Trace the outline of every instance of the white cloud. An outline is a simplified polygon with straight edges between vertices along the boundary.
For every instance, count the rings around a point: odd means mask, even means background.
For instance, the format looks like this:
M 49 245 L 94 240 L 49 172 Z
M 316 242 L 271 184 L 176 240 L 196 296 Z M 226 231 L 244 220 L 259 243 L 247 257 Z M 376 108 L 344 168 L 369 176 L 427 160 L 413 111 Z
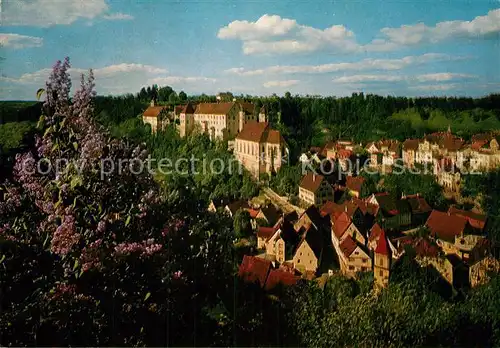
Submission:
M 297 80 L 282 80 L 280 81 L 268 81 L 263 84 L 264 87 L 267 88 L 280 87 L 278 88 L 290 87 L 296 85 L 301 81 Z
M 255 22 L 243 21 L 237 20 L 230 23 L 226 26 L 220 29 L 217 36 L 221 39 L 238 39 L 244 41 L 264 39 L 270 36 L 282 36 L 298 26 L 295 20 L 283 19 L 279 16 L 275 15 L 269 15 L 265 14 Z
M 139 91 L 141 87 L 154 84 L 163 85 L 169 85 L 181 88 L 195 90 L 201 86 L 206 92 L 215 88 L 214 84 L 217 80 L 214 78 L 199 76 L 190 77 L 176 76 L 165 76 L 168 72 L 166 68 L 149 65 L 130 63 L 121 63 L 93 69 L 96 85 L 97 92 L 102 95 L 113 94 L 135 93 Z M 33 99 L 36 89 L 44 86 L 50 75 L 52 69 L 46 68 L 33 72 L 24 74 L 18 77 L 12 77 L 0 76 L 0 89 L 6 89 L 6 93 L 0 94 L 5 99 L 24 99 Z M 80 75 L 89 73 L 87 69 L 77 67 L 69 70 L 73 86 L 73 92 L 80 84 Z
M 270 74 L 286 74 L 309 73 L 327 73 L 345 71 L 381 70 L 400 70 L 410 66 L 440 61 L 447 61 L 465 59 L 465 57 L 455 57 L 444 54 L 432 53 L 428 53 L 420 56 L 411 56 L 395 59 L 374 59 L 370 58 L 355 62 L 345 62 L 316 65 L 288 66 L 274 66 L 252 70 L 247 70 L 242 67 L 229 69 L 224 72 L 241 76 L 252 76 Z
M 112 76 L 116 74 L 122 73 L 139 72 L 147 74 L 162 74 L 167 73 L 167 69 L 162 68 L 149 65 L 129 63 L 123 63 L 119 64 L 112 65 L 102 68 L 95 69 L 93 70 L 96 77 L 102 76 L 103 77 L 108 76 Z
M 402 47 L 424 43 L 436 43 L 449 38 L 458 37 L 479 38 L 500 33 L 500 9 L 490 10 L 485 16 L 478 16 L 469 21 L 457 20 L 440 22 L 433 26 L 428 26 L 423 23 L 419 23 L 412 25 L 403 25 L 398 28 L 382 28 L 378 37 L 367 44 L 361 44 L 356 41 L 354 33 L 342 25 L 334 25 L 325 29 L 321 29 L 299 24 L 293 19 L 282 18 L 277 15 L 264 15 L 254 22 L 243 20 L 236 20 L 219 29 L 217 36 L 221 39 L 241 40 L 243 53 L 247 55 L 266 54 L 286 54 L 310 52 L 325 50 L 341 53 L 379 52 L 396 50 Z
M 333 79 L 333 82 L 340 83 L 352 83 L 375 82 L 399 82 L 404 81 L 408 83 L 412 83 L 416 81 L 421 82 L 441 82 L 454 80 L 461 79 L 468 79 L 477 78 L 477 76 L 473 75 L 458 73 L 434 73 L 430 74 L 425 74 L 413 76 L 401 75 L 384 75 L 380 74 L 362 75 L 354 75 L 338 77 Z
M 193 83 L 213 83 L 217 81 L 215 78 L 204 77 L 200 76 L 191 77 L 173 76 L 168 76 L 164 77 L 160 77 L 149 79 L 146 84 L 171 85 L 188 84 Z
M 354 34 L 342 25 L 335 25 L 325 29 L 319 29 L 308 26 L 298 24 L 295 20 L 283 18 L 279 16 L 265 14 L 255 22 L 243 21 L 237 20 L 220 29 L 217 35 L 220 39 L 236 39 L 243 42 L 243 52 L 248 55 L 257 54 L 284 54 L 304 52 L 313 52 L 324 48 L 329 49 L 334 49 L 343 52 L 351 52 L 357 50 L 358 46 L 354 40 Z
M 450 90 L 455 89 L 462 86 L 460 84 L 452 83 L 448 84 L 432 85 L 421 85 L 411 86 L 407 88 L 414 90 L 431 91 L 446 91 Z
M 111 78 L 124 77 L 131 74 L 146 76 L 154 74 L 163 74 L 167 73 L 167 69 L 148 65 L 129 63 L 122 63 L 99 68 L 93 70 L 96 81 Z M 49 68 L 45 68 L 31 73 L 26 73 L 17 78 L 5 77 L 0 77 L 1 80 L 13 83 L 24 84 L 38 84 L 43 83 L 48 80 L 48 78 L 52 70 Z M 69 72 L 73 80 L 79 80 L 82 73 L 87 75 L 88 69 L 76 68 L 70 68 Z
M 343 76 L 338 78 L 334 78 L 332 81 L 338 83 L 352 83 L 373 82 L 393 82 L 406 80 L 404 76 L 392 75 L 352 75 L 350 76 Z
M 23 35 L 12 33 L 6 33 L 4 34 L 0 33 L 0 46 L 7 48 L 18 49 L 26 48 L 31 47 L 41 47 L 43 44 L 43 38 Z
M 474 78 L 478 76 L 468 74 L 456 73 L 434 73 L 432 74 L 425 74 L 416 76 L 417 80 L 422 82 L 435 81 L 435 82 L 448 81 L 456 79 Z
M 32 26 L 47 27 L 55 25 L 68 25 L 80 19 L 89 20 L 89 21 L 100 17 L 109 20 L 123 20 L 132 19 L 133 17 L 127 14 L 117 13 L 105 14 L 110 10 L 106 0 L 32 0 L 28 1 L 14 0 L 4 3 L 2 11 L 2 25 L 23 26 Z
M 384 38 L 374 40 L 368 47 L 374 50 L 387 50 L 403 46 L 417 45 L 423 43 L 436 43 L 447 39 L 459 37 L 478 38 L 500 33 L 500 9 L 490 10 L 485 16 L 478 16 L 469 21 L 463 21 L 459 20 L 439 22 L 434 26 L 428 26 L 423 23 L 419 23 L 414 25 L 403 25 L 398 28 L 384 28 L 380 30 Z
M 118 12 L 118 13 L 109 14 L 107 15 L 103 15 L 102 18 L 108 20 L 131 20 L 135 18 L 131 15 Z

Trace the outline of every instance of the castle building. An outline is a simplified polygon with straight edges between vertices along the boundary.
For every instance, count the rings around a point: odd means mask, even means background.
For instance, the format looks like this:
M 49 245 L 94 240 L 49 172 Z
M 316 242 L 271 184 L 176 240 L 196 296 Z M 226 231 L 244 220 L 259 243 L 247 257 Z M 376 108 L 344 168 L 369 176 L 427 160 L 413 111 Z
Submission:
M 181 138 L 196 132 L 208 134 L 211 140 L 219 139 L 226 140 L 233 138 L 241 131 L 246 123 L 252 121 L 265 121 L 265 112 L 264 108 L 261 109 L 258 116 L 254 113 L 255 106 L 251 103 L 234 101 L 232 102 L 208 103 L 199 103 L 196 107 L 191 104 L 187 104 L 181 112 L 180 117 L 179 131 Z
M 289 151 L 288 146 L 279 131 L 271 129 L 267 122 L 248 121 L 241 125 L 242 129 L 237 135 L 235 139 L 234 154 L 237 159 L 254 177 L 259 178 L 261 173 L 271 173 L 281 167 L 281 165 L 287 161 Z
M 153 133 L 167 125 L 170 121 L 168 117 L 168 111 L 167 107 L 163 106 L 156 106 L 154 101 L 156 100 L 152 99 L 149 107 L 144 111 L 143 116 L 143 122 L 149 124 Z

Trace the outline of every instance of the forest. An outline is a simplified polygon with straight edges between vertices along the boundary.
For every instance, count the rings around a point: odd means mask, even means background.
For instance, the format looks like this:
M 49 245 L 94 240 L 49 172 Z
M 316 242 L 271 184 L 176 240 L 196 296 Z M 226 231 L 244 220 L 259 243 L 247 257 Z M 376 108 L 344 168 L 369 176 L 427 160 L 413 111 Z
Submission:
M 205 155 L 230 160 L 225 143 L 211 143 L 204 135 L 181 140 L 172 127 L 153 136 L 138 117 L 156 92 L 159 102 L 171 105 L 184 101 L 215 100 L 207 96 L 191 96 L 160 88 L 147 88 L 137 94 L 118 97 L 96 96 L 91 72 L 70 100 L 67 85 L 69 60 L 56 64 L 46 87 L 44 102 L 35 104 L 41 113 L 35 117 L 16 108 L 3 109 L 0 144 L 3 160 L 0 194 L 0 346 L 270 346 L 353 347 L 450 346 L 500 346 L 500 277 L 472 291 L 455 291 L 444 286 L 433 272 L 416 266 L 408 255 L 392 273 L 390 287 L 377 296 L 370 291 L 372 282 L 370 273 L 355 281 L 336 275 L 323 282 L 305 280 L 294 286 L 266 292 L 257 285 L 242 283 L 235 273 L 241 260 L 234 244 L 238 237 L 231 220 L 225 215 L 207 213 L 206 208 L 210 198 L 228 195 L 237 198 L 251 198 L 258 189 L 247 173 L 194 174 L 153 177 L 147 172 L 137 175 L 128 170 L 113 173 L 103 181 L 99 176 L 103 158 L 115 163 L 121 160 Z M 335 137 L 349 137 L 358 141 L 384 137 L 408 137 L 450 125 L 465 137 L 470 135 L 470 129 L 459 127 L 466 117 L 480 129 L 493 129 L 499 121 L 500 96 L 494 95 L 480 99 L 460 98 L 427 98 L 415 99 L 357 95 L 348 98 L 287 96 L 259 98 L 241 96 L 268 108 L 271 123 L 284 132 L 296 152 Z M 83 165 L 80 172 L 70 165 L 61 173 L 38 174 L 25 166 L 28 159 L 65 160 Z M 498 192 L 498 182 L 482 177 L 475 192 L 469 184 L 469 195 L 487 194 L 491 183 Z M 398 182 L 389 180 L 386 185 L 393 190 L 399 190 Z M 287 180 L 278 183 L 287 191 L 293 185 Z M 298 176 L 292 167 L 284 170 L 290 173 L 283 178 Z

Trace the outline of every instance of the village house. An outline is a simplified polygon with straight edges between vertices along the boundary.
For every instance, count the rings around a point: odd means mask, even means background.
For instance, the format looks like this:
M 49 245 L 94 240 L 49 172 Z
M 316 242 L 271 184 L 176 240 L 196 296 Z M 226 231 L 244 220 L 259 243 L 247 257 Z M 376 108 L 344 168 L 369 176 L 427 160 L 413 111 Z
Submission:
M 261 174 L 265 173 L 269 174 L 278 170 L 282 164 L 287 163 L 289 151 L 288 146 L 279 131 L 271 129 L 267 122 L 249 121 L 242 126 L 242 130 L 236 137 L 234 147 L 234 154 L 236 158 L 255 178 L 259 178 Z
M 408 139 L 404 141 L 402 148 L 403 162 L 405 166 L 409 167 L 413 167 L 415 163 L 416 157 L 416 153 L 419 147 L 419 140 L 417 139 Z
M 318 209 L 313 205 L 312 205 L 302 213 L 298 220 L 294 223 L 293 227 L 300 239 L 293 253 L 292 263 L 295 269 L 299 270 L 302 273 L 306 272 L 315 273 L 321 264 L 324 246 L 327 241 L 324 237 L 325 227 L 325 220 L 321 215 Z
M 257 117 L 255 114 L 255 106 L 250 103 L 232 101 L 234 102 L 206 103 L 199 103 L 196 107 L 188 103 L 184 108 L 180 114 L 179 134 L 182 138 L 195 132 L 208 134 L 211 140 L 219 139 L 223 140 L 227 140 L 236 136 L 243 129 L 245 124 L 250 121 L 256 121 L 265 122 L 265 110 L 263 107 Z
M 338 253 L 341 272 L 347 276 L 353 277 L 359 272 L 366 272 L 372 270 L 372 260 L 364 246 L 350 236 L 347 236 L 340 244 Z
M 473 140 L 468 152 L 464 155 L 465 159 L 461 159 L 464 161 L 468 160 L 471 170 L 477 171 L 484 170 L 492 170 L 500 165 L 500 147 L 499 149 L 500 136 L 497 134 L 492 133 L 492 134 L 477 135 Z
M 296 284 L 300 278 L 291 270 L 281 267 L 277 269 L 273 267 L 272 261 L 267 260 L 259 257 L 244 255 L 242 262 L 239 267 L 238 274 L 246 283 L 254 283 L 268 291 L 273 289 L 279 285 L 288 286 Z
M 420 226 L 424 224 L 427 220 L 432 210 L 432 208 L 424 198 L 418 194 L 408 195 L 402 194 L 402 199 L 407 201 L 410 207 L 411 213 L 411 218 L 412 226 Z
M 388 166 L 393 166 L 395 162 L 399 157 L 400 147 L 399 141 L 395 140 L 380 140 L 382 141 L 372 142 L 368 143 L 365 149 L 370 155 L 370 165 L 374 167 L 379 165 Z
M 255 217 L 256 221 L 263 221 L 268 225 L 272 226 L 276 224 L 282 216 L 282 212 L 274 205 L 273 204 L 269 204 L 268 206 L 260 208 L 258 212 Z
M 320 205 L 324 203 L 329 200 L 332 200 L 334 195 L 334 190 L 330 183 L 326 180 L 324 176 L 316 174 L 312 172 L 308 172 L 302 179 L 299 185 L 299 199 L 308 205 Z
M 156 133 L 157 131 L 162 129 L 170 123 L 168 108 L 165 106 L 156 106 L 154 101 L 156 100 L 152 99 L 150 105 L 144 112 L 142 118 L 144 123 L 150 125 L 152 133 Z
M 436 178 L 436 182 L 443 187 L 445 191 L 459 193 L 461 185 L 461 174 L 460 170 L 450 158 L 440 158 L 434 160 L 434 174 Z
M 303 236 L 297 247 L 293 257 L 293 264 L 296 269 L 302 272 L 310 272 L 315 273 L 319 267 L 321 263 L 323 251 L 323 238 L 320 231 L 315 226 L 311 225 L 303 232 Z
M 293 225 L 285 219 L 281 219 L 274 227 L 260 227 L 257 234 L 258 238 L 258 247 L 261 249 L 265 249 L 266 254 L 279 263 L 283 264 L 288 261 L 292 260 L 294 251 L 296 248 L 300 240 L 299 234 L 293 229 Z
M 434 165 L 436 159 L 440 159 L 444 157 L 449 158 L 452 163 L 455 164 L 460 156 L 460 154 L 463 149 L 464 143 L 463 139 L 456 137 L 451 133 L 451 129 L 449 127 L 447 132 L 438 132 L 427 135 L 422 140 L 418 141 L 418 146 L 415 152 L 414 162 L 417 163 L 427 165 Z M 406 156 L 409 161 L 411 150 L 406 150 Z M 415 144 L 412 142 L 406 145 L 411 149 Z
M 371 259 L 366 248 L 366 238 L 357 228 L 345 210 L 341 212 L 335 212 L 330 215 L 331 219 L 331 241 L 338 256 L 341 272 L 347 276 L 354 277 L 359 272 L 371 271 L 372 267 Z
M 348 215 L 347 212 L 343 212 L 339 213 L 335 213 L 330 216 L 331 220 L 331 239 L 333 246 L 337 249 L 347 236 L 348 236 L 362 245 L 366 245 L 367 242 L 366 237 L 363 233 L 360 232 L 356 225 Z
M 398 230 L 411 225 L 412 221 L 411 212 L 411 208 L 407 200 L 400 199 L 388 193 L 376 193 L 378 194 L 373 194 L 367 199 L 367 203 L 374 205 L 378 207 L 375 216 L 376 221 L 385 229 L 391 229 Z
M 469 222 L 469 218 L 460 213 L 455 213 L 454 211 L 442 212 L 433 209 L 426 223 L 426 227 L 430 230 L 431 235 L 436 239 L 437 243 L 443 250 L 447 254 L 455 254 L 464 260 L 468 260 L 474 252 L 475 247 L 486 238 L 482 231 L 474 228 Z M 472 223 L 477 225 L 477 222 Z

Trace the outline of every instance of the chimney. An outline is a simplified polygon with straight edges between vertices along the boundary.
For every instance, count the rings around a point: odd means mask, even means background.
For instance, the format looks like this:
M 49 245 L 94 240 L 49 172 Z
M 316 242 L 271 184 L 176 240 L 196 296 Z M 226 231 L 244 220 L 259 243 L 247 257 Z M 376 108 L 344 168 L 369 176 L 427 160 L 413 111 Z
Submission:
M 153 98 L 150 103 L 150 106 L 153 107 L 155 106 L 155 102 L 154 98 Z
M 346 203 L 344 207 L 344 212 L 346 212 L 347 214 L 348 208 Z
M 315 182 L 316 176 L 313 172 L 313 178 L 312 176 L 313 182 Z

